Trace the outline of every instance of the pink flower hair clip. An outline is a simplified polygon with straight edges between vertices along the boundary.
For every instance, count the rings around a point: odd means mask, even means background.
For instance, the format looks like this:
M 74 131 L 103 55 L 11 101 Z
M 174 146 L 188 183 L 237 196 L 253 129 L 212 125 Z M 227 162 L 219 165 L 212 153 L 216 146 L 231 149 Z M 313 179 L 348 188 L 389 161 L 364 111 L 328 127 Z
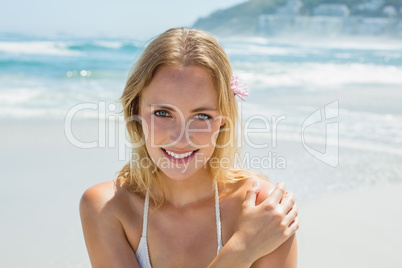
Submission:
M 233 93 L 234 96 L 238 96 L 241 100 L 245 101 L 244 97 L 248 96 L 249 94 L 248 88 L 247 88 L 245 84 L 241 83 L 237 76 L 232 76 L 231 79 L 231 89 Z

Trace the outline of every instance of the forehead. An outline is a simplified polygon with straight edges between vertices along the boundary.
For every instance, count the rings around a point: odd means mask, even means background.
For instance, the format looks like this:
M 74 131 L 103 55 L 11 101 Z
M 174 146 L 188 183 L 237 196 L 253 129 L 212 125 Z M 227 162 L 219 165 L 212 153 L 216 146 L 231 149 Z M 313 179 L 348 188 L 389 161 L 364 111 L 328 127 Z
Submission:
M 142 94 L 142 99 L 141 106 L 155 104 L 169 104 L 185 108 L 187 107 L 198 108 L 194 106 L 202 106 L 208 104 L 209 106 L 213 105 L 217 106 L 217 91 L 210 74 L 205 68 L 196 65 L 184 66 L 173 65 L 171 66 L 161 66 L 156 72 L 150 84 L 144 90 Z

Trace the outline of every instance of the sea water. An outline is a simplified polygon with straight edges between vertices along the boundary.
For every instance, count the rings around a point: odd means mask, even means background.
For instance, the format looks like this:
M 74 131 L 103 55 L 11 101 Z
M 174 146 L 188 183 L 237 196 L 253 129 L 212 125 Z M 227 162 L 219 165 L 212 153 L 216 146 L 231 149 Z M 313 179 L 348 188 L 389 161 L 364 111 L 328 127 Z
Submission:
M 324 40 L 304 38 L 218 38 L 232 62 L 233 72 L 250 89 L 250 95 L 244 102 L 238 99 L 239 113 L 243 126 L 238 143 L 244 148 L 238 160 L 238 166 L 255 170 L 268 176 L 272 182 L 284 181 L 289 189 L 295 192 L 299 202 L 327 193 L 402 181 L 402 40 L 363 39 L 349 38 Z M 85 118 L 97 121 L 121 118 L 119 100 L 130 70 L 148 43 L 143 40 L 100 38 L 43 38 L 3 33 L 0 37 L 0 119 L 51 118 L 62 121 L 74 118 Z M 70 247 L 82 243 L 82 238 L 75 230 Z M 123 153 L 115 156 L 117 161 L 123 160 L 129 151 L 125 148 Z M 85 257 L 69 267 L 76 267 L 89 261 Z M 114 143 L 106 142 L 104 146 L 119 146 L 118 135 Z M 11 236 L 6 239 L 13 241 Z

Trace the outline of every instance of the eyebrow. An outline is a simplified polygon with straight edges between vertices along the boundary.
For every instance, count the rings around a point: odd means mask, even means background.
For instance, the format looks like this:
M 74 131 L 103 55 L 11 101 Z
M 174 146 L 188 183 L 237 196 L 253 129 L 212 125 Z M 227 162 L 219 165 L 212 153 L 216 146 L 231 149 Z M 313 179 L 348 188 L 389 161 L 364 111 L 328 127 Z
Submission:
M 164 105 L 155 104 L 151 104 L 147 106 L 150 107 L 158 107 L 158 108 L 170 111 L 175 111 L 175 109 L 173 107 Z M 194 113 L 202 111 L 217 111 L 217 109 L 213 107 L 200 107 L 192 110 L 191 112 Z

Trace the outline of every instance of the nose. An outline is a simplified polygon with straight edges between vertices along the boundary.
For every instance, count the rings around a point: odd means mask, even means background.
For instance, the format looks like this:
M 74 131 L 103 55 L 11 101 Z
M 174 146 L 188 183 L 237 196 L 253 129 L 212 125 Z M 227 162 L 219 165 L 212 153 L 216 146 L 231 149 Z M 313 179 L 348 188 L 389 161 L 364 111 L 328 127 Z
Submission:
M 186 149 L 192 144 L 190 138 L 190 134 L 186 128 L 186 122 L 183 120 L 178 120 L 173 124 L 172 125 L 170 131 L 170 145 L 177 148 L 178 149 Z

